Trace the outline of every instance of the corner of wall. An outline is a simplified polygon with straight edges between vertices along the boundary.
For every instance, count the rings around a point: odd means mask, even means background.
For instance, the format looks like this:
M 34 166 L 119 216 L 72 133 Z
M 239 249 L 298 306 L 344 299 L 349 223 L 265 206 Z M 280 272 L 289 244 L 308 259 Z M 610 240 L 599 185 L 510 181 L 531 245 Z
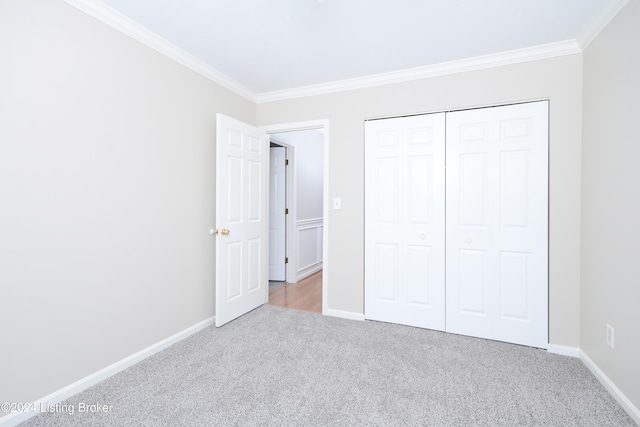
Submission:
M 586 366 L 598 380 L 607 390 L 621 406 L 633 419 L 640 426 L 640 409 L 636 407 L 608 377 L 583 350 L 579 350 L 579 356 L 580 358 Z

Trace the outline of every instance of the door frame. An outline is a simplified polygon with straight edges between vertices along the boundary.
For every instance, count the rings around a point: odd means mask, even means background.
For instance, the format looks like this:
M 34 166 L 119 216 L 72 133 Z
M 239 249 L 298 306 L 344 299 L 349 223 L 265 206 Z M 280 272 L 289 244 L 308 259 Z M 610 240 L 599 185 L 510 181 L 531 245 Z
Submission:
M 323 129 L 323 164 L 323 262 L 322 295 L 322 314 L 327 315 L 329 264 L 329 228 L 328 224 L 329 204 L 329 146 L 330 142 L 329 131 L 329 119 L 315 120 L 258 126 L 261 129 L 265 130 L 270 137 L 274 133 L 320 129 Z M 287 278 L 289 278 L 289 271 L 293 269 L 291 261 L 287 273 Z

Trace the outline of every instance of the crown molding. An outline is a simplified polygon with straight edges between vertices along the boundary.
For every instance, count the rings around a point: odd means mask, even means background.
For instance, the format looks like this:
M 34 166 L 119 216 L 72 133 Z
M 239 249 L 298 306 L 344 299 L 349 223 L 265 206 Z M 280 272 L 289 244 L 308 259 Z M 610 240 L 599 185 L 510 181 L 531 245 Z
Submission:
M 90 15 L 218 84 L 255 103 L 263 103 L 309 96 L 319 95 L 396 83 L 501 66 L 571 54 L 581 53 L 630 0 L 609 0 L 597 16 L 576 39 L 458 60 L 391 72 L 283 90 L 257 93 L 182 50 L 161 37 L 97 0 L 64 0 L 70 5 Z
M 257 97 L 257 103 L 264 103 L 301 97 L 318 95 L 408 81 L 488 68 L 578 53 L 582 52 L 576 40 L 569 40 L 553 43 L 498 53 L 480 56 L 420 67 L 350 79 L 278 91 L 259 93 Z
M 88 14 L 119 31 L 127 35 L 201 75 L 251 101 L 256 102 L 257 98 L 255 92 L 208 65 L 137 23 L 97 0 L 64 0 L 70 5 Z
M 621 10 L 628 2 L 630 0 L 609 0 L 594 19 L 589 23 L 578 37 L 577 40 L 580 47 L 583 52 L 597 36 Z

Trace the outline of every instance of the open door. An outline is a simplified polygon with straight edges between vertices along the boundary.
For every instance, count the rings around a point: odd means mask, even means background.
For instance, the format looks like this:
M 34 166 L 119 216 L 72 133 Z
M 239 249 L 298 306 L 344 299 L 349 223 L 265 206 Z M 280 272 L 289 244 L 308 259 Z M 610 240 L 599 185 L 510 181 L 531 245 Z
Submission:
M 286 213 L 286 148 L 281 146 L 270 146 L 269 193 L 269 261 L 268 280 L 273 281 L 285 281 L 286 277 L 285 265 L 286 247 Z
M 268 231 L 268 200 L 269 138 L 265 132 L 255 127 L 217 113 L 216 174 L 216 247 L 215 324 L 219 327 L 267 302 L 268 296 L 267 257 Z

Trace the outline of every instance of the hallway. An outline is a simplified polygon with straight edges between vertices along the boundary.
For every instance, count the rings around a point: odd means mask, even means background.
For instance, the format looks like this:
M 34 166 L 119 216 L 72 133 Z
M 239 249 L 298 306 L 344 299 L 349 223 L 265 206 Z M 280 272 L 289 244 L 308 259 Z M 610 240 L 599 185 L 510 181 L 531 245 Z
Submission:
M 274 283 L 282 283 L 281 285 L 269 291 L 269 299 L 268 304 L 274 306 L 312 312 L 318 313 L 322 313 L 322 270 L 305 278 L 294 284 L 283 282 L 270 282 L 270 289 Z

